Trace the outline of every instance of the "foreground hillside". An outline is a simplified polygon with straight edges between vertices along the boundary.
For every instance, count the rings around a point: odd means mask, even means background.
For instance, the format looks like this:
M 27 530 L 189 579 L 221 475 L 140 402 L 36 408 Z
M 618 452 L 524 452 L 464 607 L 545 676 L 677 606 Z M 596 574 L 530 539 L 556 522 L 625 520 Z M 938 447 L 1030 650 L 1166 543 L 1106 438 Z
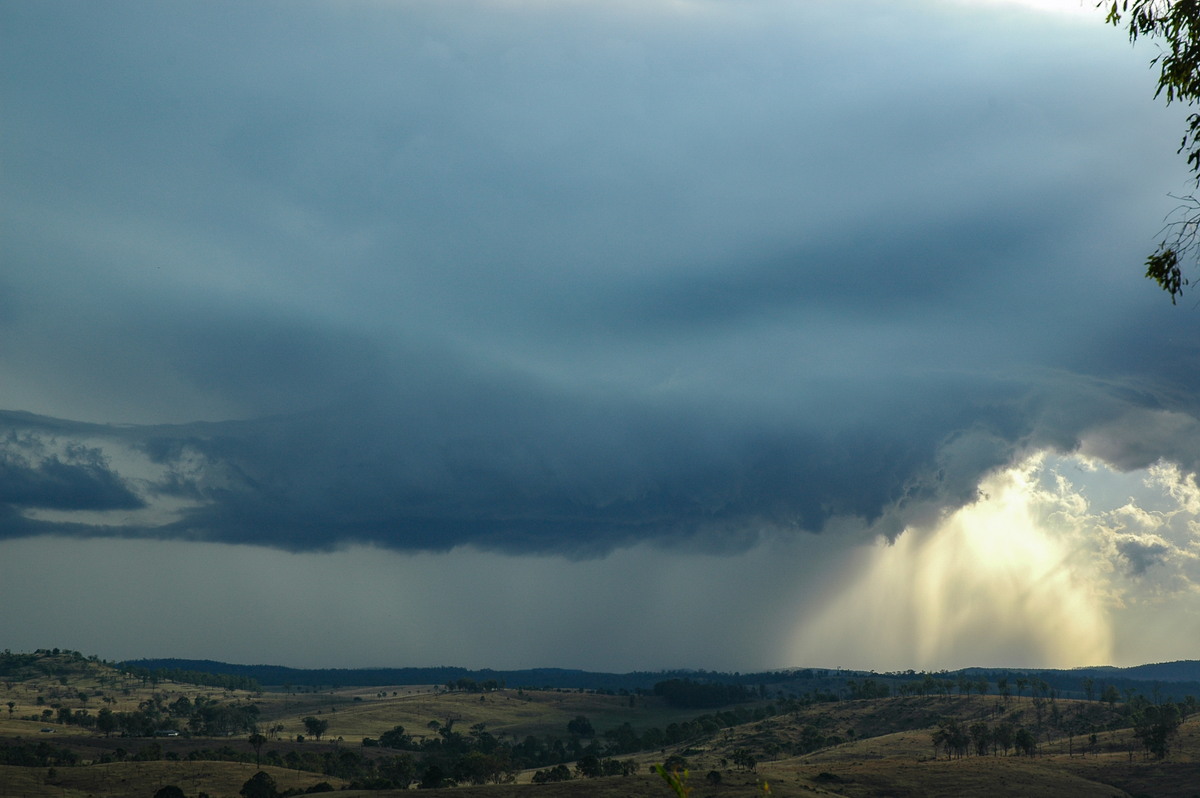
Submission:
M 673 795 L 650 767 L 661 762 L 687 770 L 693 798 L 759 795 L 765 781 L 773 796 L 1189 796 L 1200 794 L 1200 718 L 1193 700 L 1175 706 L 1131 694 L 1107 701 L 1064 699 L 1048 688 L 1033 695 L 994 695 L 984 686 L 975 693 L 885 696 L 864 681 L 854 693 L 881 696 L 838 701 L 836 696 L 780 696 L 708 709 L 683 709 L 652 695 L 609 695 L 580 690 L 526 690 L 468 684 L 461 690 L 429 685 L 377 685 L 308 692 L 240 688 L 218 678 L 206 685 L 160 679 L 66 651 L 4 656 L 0 715 L 0 794 L 67 798 L 149 796 L 172 784 L 189 797 L 232 798 L 261 770 L 280 794 L 339 789 L 341 796 L 398 796 L 399 786 L 453 788 L 481 798 L 536 794 L 542 798 Z M 1153 721 L 1161 721 L 1162 740 L 1157 739 Z

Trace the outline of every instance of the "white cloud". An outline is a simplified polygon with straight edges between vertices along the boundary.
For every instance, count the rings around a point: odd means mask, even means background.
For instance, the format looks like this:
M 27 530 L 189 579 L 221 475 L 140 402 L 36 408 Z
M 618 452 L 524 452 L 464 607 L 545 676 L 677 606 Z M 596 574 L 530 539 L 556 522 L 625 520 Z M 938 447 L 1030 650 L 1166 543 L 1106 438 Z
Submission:
M 883 668 L 931 668 L 988 665 L 1071 667 L 1092 664 L 1126 665 L 1191 656 L 1186 630 L 1200 630 L 1200 570 L 1196 570 L 1196 479 L 1164 463 L 1139 472 L 1120 473 L 1089 457 L 1036 455 L 987 477 L 980 485 L 981 498 L 928 527 L 910 527 L 891 546 L 883 542 L 860 552 L 841 589 L 830 595 L 818 613 L 797 623 L 792 659 L 808 659 L 822 650 L 842 664 Z M 1179 617 L 1181 634 L 1153 638 L 1140 628 L 1148 615 Z
M 1014 7 L 1058 15 L 1071 16 L 1089 16 L 1098 20 L 1103 20 L 1105 11 L 1098 9 L 1095 0 L 947 0 L 957 5 L 980 7 Z

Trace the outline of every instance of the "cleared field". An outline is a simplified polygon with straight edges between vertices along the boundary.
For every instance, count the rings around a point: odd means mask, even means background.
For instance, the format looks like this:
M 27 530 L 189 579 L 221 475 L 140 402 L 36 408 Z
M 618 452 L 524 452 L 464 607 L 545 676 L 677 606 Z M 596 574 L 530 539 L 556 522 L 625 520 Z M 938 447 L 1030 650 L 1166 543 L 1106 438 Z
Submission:
M 241 787 L 258 769 L 252 764 L 220 762 L 159 762 L 117 763 L 84 767 L 59 767 L 51 775 L 46 769 L 0 766 L 0 798 L 12 796 L 79 798 L 149 798 L 161 787 L 174 784 L 193 797 L 203 790 L 215 798 L 236 797 Z M 345 781 L 313 773 L 298 772 L 280 768 L 263 767 L 275 780 L 280 790 L 295 789 L 303 790 L 321 782 L 327 782 L 336 789 L 345 786 Z
M 598 733 L 626 722 L 640 729 L 665 726 L 701 715 L 702 711 L 669 708 L 661 698 L 612 696 L 581 692 L 502 689 L 486 693 L 439 693 L 423 688 L 393 686 L 389 688 L 347 690 L 291 696 L 267 692 L 255 699 L 262 707 L 262 722 L 284 726 L 279 735 L 292 738 L 304 732 L 302 718 L 311 714 L 329 722 L 327 736 L 357 742 L 366 737 L 376 738 L 398 724 L 417 739 L 437 735 L 430 722 L 443 726 L 451 721 L 461 731 L 482 723 L 492 735 L 521 739 L 528 735 L 564 736 L 567 723 L 581 714 L 589 719 Z
M 819 703 L 707 734 L 679 745 L 633 755 L 638 772 L 626 777 L 577 778 L 561 783 L 530 785 L 533 769 L 517 773 L 513 784 L 452 788 L 480 798 L 544 798 L 673 797 L 669 788 L 647 768 L 673 754 L 687 757 L 692 798 L 761 795 L 764 781 L 775 798 L 818 795 L 863 798 L 874 796 L 1009 796 L 1193 798 L 1200 794 L 1200 715 L 1187 720 L 1173 737 L 1167 760 L 1148 760 L 1128 723 L 1126 706 L 1096 702 L 940 695 Z M 58 767 L 0 766 L 0 796 L 39 798 L 150 798 L 162 785 L 178 785 L 186 795 L 232 798 L 258 769 L 253 763 L 220 760 L 254 755 L 247 736 L 120 737 L 57 721 L 61 710 L 130 712 L 147 705 L 166 707 L 184 699 L 225 706 L 257 706 L 259 727 L 269 738 L 260 752 L 280 790 L 305 790 L 325 781 L 343 796 L 386 798 L 401 791 L 343 791 L 348 782 L 315 771 L 339 756 L 386 764 L 400 752 L 361 746 L 363 737 L 376 738 L 399 724 L 417 739 L 439 737 L 437 730 L 450 724 L 465 736 L 473 727 L 513 746 L 529 737 L 565 739 L 568 722 L 582 714 L 598 733 L 626 722 L 639 731 L 691 719 L 707 712 L 669 708 L 658 698 L 599 695 L 580 691 L 503 689 L 485 693 L 449 692 L 428 685 L 343 688 L 317 693 L 249 692 L 131 679 L 93 662 L 65 661 L 63 671 L 4 680 L 0 699 L 0 742 L 20 748 L 71 752 Z M 934 731 L 950 718 L 963 724 L 1012 724 L 1038 731 L 1037 756 L 989 755 L 951 759 L 933 745 Z M 310 715 L 329 722 L 323 740 L 296 741 Z M 412 759 L 423 769 L 426 754 L 415 753 Z M 744 766 L 749 753 L 756 765 Z

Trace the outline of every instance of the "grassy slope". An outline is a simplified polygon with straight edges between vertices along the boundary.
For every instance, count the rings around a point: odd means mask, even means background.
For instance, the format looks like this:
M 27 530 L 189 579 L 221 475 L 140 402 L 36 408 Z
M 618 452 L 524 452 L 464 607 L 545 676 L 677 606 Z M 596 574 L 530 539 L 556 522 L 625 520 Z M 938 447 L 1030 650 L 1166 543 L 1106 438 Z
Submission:
M 978 697 L 912 697 L 828 704 L 742 726 L 690 747 L 692 798 L 757 795 L 760 781 L 768 780 L 775 798 L 818 795 L 864 798 L 871 796 L 1194 796 L 1200 794 L 1200 719 L 1191 719 L 1183 728 L 1169 762 L 1148 762 L 1132 749 L 1129 731 L 1100 732 L 1098 750 L 1081 757 L 1082 737 L 1045 741 L 1042 757 L 969 757 L 961 760 L 933 759 L 931 733 L 940 716 L 993 723 L 1002 717 L 1032 727 L 1036 721 L 1034 703 L 1027 697 L 1002 704 L 996 696 Z M 205 695 L 224 702 L 255 700 L 263 707 L 262 724 L 283 724 L 285 739 L 303 732 L 302 716 L 316 714 L 329 721 L 329 736 L 355 746 L 364 735 L 374 737 L 400 723 L 412 734 L 429 734 L 428 721 L 453 719 L 460 730 L 481 722 L 495 735 L 563 735 L 568 720 L 585 714 L 599 731 L 627 721 L 639 729 L 661 726 L 699 713 L 670 710 L 654 700 L 640 699 L 630 708 L 628 698 L 575 693 L 498 691 L 490 694 L 436 694 L 428 688 L 393 686 L 296 695 L 265 693 L 260 696 L 164 682 L 155 688 L 117 677 L 91 662 L 58 684 L 58 676 L 37 675 L 0 686 L 0 737 L 20 737 L 76 747 L 87 760 L 120 745 L 132 752 L 153 741 L 102 737 L 52 723 L 20 720 L 20 716 L 41 712 L 36 696 L 74 708 L 129 710 L 154 693 L 168 697 Z M 69 798 L 151 796 L 162 784 L 177 783 L 190 797 L 202 790 L 217 798 L 231 798 L 256 768 L 240 763 L 159 761 L 57 769 L 53 777 L 41 768 L 0 768 L 0 798 L 13 795 Z M 606 798 L 611 795 L 668 798 L 670 792 L 658 778 L 644 774 L 635 777 L 578 781 L 533 787 L 518 784 L 468 789 L 479 798 L 516 798 L 515 793 L 535 791 L 538 798 Z M 760 760 L 757 774 L 722 769 L 722 785 L 708 786 L 703 776 L 738 749 L 750 749 Z M 1095 702 L 1058 701 L 1062 715 L 1101 725 L 1113 719 L 1113 711 Z M 846 741 L 803 756 L 793 756 L 795 741 L 808 725 Z M 183 756 L 194 748 L 227 745 L 249 751 L 244 739 L 178 739 L 156 741 Z M 280 786 L 305 788 L 323 780 L 341 788 L 342 783 L 319 774 L 270 769 Z M 332 743 L 277 741 L 267 745 L 282 752 L 294 748 L 326 750 Z M 663 751 L 639 756 L 643 765 L 662 759 Z M 76 695 L 104 691 L 110 703 L 92 694 L 84 705 Z M 361 795 L 385 798 L 389 793 L 337 793 L 341 796 Z M 57 730 L 52 736 L 38 731 L 47 725 Z M 11 720 L 6 702 L 16 702 Z
M 328 735 L 356 742 L 365 737 L 376 737 L 398 724 L 415 737 L 434 734 L 428 727 L 430 721 L 446 722 L 453 718 L 457 729 L 464 730 L 483 722 L 493 735 L 511 735 L 522 739 L 528 735 L 565 736 L 567 722 L 579 715 L 587 716 L 599 733 L 628 721 L 637 728 L 660 727 L 701 714 L 696 711 L 683 711 L 668 708 L 657 698 L 636 698 L 636 706 L 630 707 L 630 698 L 573 692 L 501 690 L 485 694 L 457 693 L 440 694 L 408 687 L 345 690 L 329 693 L 288 696 L 264 693 L 264 724 L 276 721 L 284 724 L 286 737 L 304 732 L 301 717 L 318 714 L 329 723 Z M 387 691 L 387 697 L 375 697 L 379 691 Z
M 191 797 L 202 790 L 217 798 L 237 796 L 241 787 L 257 770 L 253 764 L 216 762 L 176 762 L 158 761 L 134 763 L 129 762 L 81 767 L 59 767 L 51 777 L 44 768 L 0 767 L 0 798 L 11 796 L 74 798 L 150 798 L 160 787 L 170 784 L 178 786 Z M 322 781 L 340 789 L 346 782 L 318 774 L 292 771 L 280 768 L 264 767 L 272 776 L 281 790 L 295 788 L 306 789 Z

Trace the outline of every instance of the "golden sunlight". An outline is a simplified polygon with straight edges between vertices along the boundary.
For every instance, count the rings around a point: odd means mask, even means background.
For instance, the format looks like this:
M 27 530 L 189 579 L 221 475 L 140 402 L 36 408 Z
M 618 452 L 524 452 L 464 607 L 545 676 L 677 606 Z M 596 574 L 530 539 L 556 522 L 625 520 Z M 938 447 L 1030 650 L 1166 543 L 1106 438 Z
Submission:
M 1114 638 L 1095 558 L 1074 556 L 1081 544 L 1078 520 L 1086 511 L 1086 500 L 1061 478 L 1052 490 L 1039 482 L 1045 457 L 1037 456 L 982 481 L 979 500 L 948 515 L 935 529 L 908 528 L 892 545 L 882 541 L 867 549 L 846 569 L 844 586 L 816 614 L 802 621 L 793 641 L 793 661 L 874 667 L 940 669 L 976 665 L 1066 667 L 1110 662 Z

